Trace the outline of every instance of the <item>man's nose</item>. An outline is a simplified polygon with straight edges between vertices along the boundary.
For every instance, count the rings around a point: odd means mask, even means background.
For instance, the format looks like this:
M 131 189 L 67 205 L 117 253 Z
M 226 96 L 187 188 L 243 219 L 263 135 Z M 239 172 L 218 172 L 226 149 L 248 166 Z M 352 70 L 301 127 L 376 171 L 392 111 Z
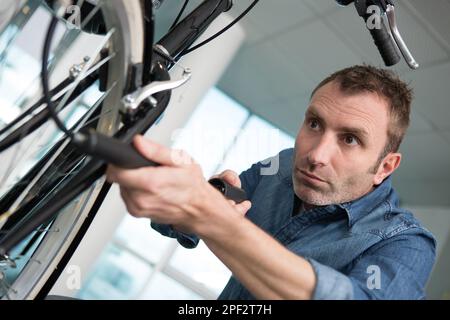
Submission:
M 335 142 L 333 136 L 328 134 L 324 134 L 318 139 L 313 147 L 310 151 L 308 155 L 308 160 L 311 165 L 318 166 L 324 166 L 328 165 L 331 159 L 332 155 L 335 151 Z

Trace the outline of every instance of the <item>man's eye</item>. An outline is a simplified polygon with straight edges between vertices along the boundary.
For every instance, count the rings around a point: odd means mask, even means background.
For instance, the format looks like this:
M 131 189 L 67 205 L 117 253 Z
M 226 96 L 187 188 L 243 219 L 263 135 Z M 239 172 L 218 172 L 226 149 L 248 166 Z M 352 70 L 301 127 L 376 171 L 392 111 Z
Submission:
M 351 135 L 346 135 L 344 138 L 344 142 L 348 145 L 358 145 L 359 143 L 358 139 L 355 136 Z
M 310 119 L 309 122 L 309 127 L 312 129 L 318 129 L 320 124 L 318 123 L 320 122 L 315 119 Z

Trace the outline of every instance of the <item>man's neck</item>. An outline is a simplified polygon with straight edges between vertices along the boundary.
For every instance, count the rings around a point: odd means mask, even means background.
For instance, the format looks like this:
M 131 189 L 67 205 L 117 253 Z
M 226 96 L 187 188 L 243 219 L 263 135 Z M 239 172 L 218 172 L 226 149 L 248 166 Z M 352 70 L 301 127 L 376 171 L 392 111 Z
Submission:
M 302 200 L 303 206 L 303 208 L 307 211 L 314 208 L 318 207 L 318 205 L 315 205 L 307 203 L 303 201 Z M 371 187 L 370 190 L 365 193 L 359 197 L 354 199 L 355 200 L 360 198 L 366 195 L 374 190 L 377 186 L 376 187 L 375 185 Z

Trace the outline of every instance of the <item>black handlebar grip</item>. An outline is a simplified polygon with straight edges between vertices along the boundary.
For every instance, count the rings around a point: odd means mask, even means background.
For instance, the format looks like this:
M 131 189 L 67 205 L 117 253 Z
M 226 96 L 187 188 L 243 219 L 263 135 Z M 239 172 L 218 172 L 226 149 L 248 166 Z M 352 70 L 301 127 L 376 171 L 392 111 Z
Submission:
M 148 166 L 158 166 L 159 164 L 147 159 L 138 152 L 133 146 L 94 131 L 90 131 L 86 134 L 76 134 L 72 140 L 73 143 L 77 146 L 80 151 L 105 161 L 119 167 L 127 169 L 135 169 Z
M 138 152 L 133 146 L 91 130 L 86 133 L 78 133 L 73 136 L 72 143 L 82 152 L 122 168 L 129 169 L 136 169 L 148 166 L 159 166 L 159 164 L 147 159 Z M 236 202 L 239 203 L 247 199 L 245 191 L 230 184 L 220 179 L 216 178 L 208 181 L 227 198 Z
M 379 51 L 386 66 L 392 66 L 398 63 L 401 59 L 401 58 L 397 50 L 397 47 L 390 35 L 385 24 L 382 19 L 379 24 L 380 28 L 375 27 L 370 29 L 368 28 L 377 47 Z M 367 20 L 369 16 L 364 17 L 367 26 Z
M 242 189 L 234 186 L 223 180 L 219 178 L 214 178 L 209 180 L 209 183 L 217 189 L 228 199 L 235 201 L 236 203 L 240 203 L 248 199 L 245 190 Z

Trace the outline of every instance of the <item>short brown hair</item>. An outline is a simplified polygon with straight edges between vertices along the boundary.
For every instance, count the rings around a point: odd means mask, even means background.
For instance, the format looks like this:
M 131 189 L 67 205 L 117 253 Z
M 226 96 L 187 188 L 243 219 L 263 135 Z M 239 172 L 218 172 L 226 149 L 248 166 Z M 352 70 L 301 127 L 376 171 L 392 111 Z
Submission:
M 372 92 L 377 94 L 386 99 L 389 105 L 390 111 L 390 120 L 388 128 L 388 141 L 380 157 L 380 162 L 389 152 L 397 152 L 399 148 L 410 122 L 410 114 L 411 104 L 413 97 L 413 90 L 394 73 L 388 70 L 374 67 L 369 65 L 356 65 L 338 71 L 332 74 L 322 81 L 313 91 L 311 97 L 313 96 L 318 89 L 330 82 L 335 81 L 339 84 L 341 92 L 349 94 L 356 94 L 364 92 Z

